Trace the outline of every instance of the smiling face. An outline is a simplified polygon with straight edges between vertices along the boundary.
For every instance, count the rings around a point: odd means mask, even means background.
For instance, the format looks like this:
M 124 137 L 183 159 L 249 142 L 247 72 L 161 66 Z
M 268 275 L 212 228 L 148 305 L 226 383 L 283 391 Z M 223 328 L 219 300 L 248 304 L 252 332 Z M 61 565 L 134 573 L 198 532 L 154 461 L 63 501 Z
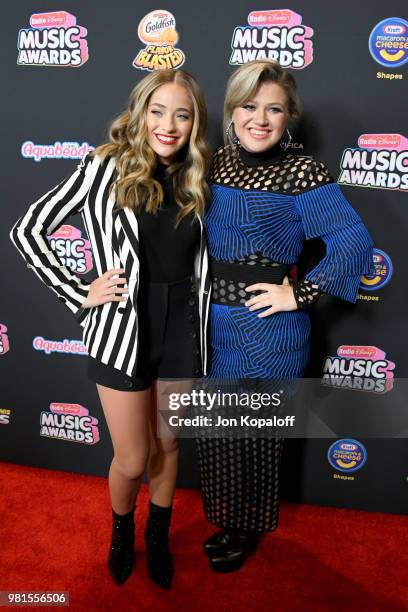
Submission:
M 241 105 L 234 108 L 232 116 L 235 132 L 242 146 L 248 151 L 254 153 L 260 153 L 266 151 L 279 142 L 286 128 L 289 118 L 287 99 L 284 89 L 276 83 L 267 81 L 261 84 L 253 96 Z
M 192 100 L 186 88 L 173 82 L 164 84 L 157 88 L 151 96 L 146 111 L 147 141 L 162 163 L 171 164 L 176 155 L 189 140 L 193 125 L 193 117 L 194 113 Z

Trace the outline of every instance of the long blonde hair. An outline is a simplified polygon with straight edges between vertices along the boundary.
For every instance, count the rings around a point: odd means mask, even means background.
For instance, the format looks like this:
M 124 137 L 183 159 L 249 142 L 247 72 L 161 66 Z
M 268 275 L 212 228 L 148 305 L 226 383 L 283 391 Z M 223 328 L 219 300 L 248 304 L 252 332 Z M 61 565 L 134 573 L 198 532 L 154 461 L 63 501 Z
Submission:
M 183 70 L 166 69 L 152 72 L 140 81 L 131 92 L 127 109 L 120 114 L 112 123 L 109 130 L 109 142 L 98 146 L 93 153 L 103 157 L 114 155 L 118 177 L 110 188 L 115 190 L 116 209 L 128 207 L 136 212 L 143 208 L 149 212 L 156 213 L 164 197 L 162 185 L 152 177 L 157 163 L 157 156 L 147 141 L 146 110 L 151 96 L 156 89 L 167 83 L 176 83 L 184 87 L 191 97 L 194 113 L 192 129 L 185 158 L 169 165 L 167 172 L 173 182 L 174 196 L 180 208 L 177 218 L 177 223 L 185 216 L 192 212 L 198 215 L 202 215 L 208 196 L 208 187 L 205 180 L 208 158 L 208 151 L 205 139 L 207 113 L 202 92 L 192 75 Z
M 253 60 L 241 66 L 232 73 L 228 81 L 226 91 L 224 105 L 224 134 L 225 144 L 232 144 L 231 139 L 231 129 L 226 130 L 230 126 L 234 109 L 247 101 L 254 95 L 261 83 L 268 82 L 273 82 L 280 86 L 285 92 L 287 97 L 289 118 L 293 120 L 297 119 L 300 115 L 301 111 L 301 104 L 296 89 L 296 82 L 294 78 L 291 74 L 281 67 L 279 63 L 273 60 L 266 59 L 264 60 Z

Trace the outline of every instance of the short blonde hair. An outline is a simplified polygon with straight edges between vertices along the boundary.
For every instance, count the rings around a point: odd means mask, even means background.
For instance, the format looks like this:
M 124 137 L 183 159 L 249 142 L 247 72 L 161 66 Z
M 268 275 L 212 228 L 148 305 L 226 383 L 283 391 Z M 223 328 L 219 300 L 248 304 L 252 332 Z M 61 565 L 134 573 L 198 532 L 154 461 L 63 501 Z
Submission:
M 231 122 L 234 109 L 250 99 L 255 93 L 261 84 L 265 82 L 272 82 L 277 84 L 285 91 L 287 98 L 289 116 L 291 120 L 295 120 L 300 116 L 301 110 L 301 104 L 296 89 L 296 82 L 293 76 L 283 68 L 276 61 L 267 59 L 251 61 L 241 66 L 233 72 L 228 81 L 226 91 L 224 106 L 224 136 L 226 144 L 230 143 L 226 131 Z

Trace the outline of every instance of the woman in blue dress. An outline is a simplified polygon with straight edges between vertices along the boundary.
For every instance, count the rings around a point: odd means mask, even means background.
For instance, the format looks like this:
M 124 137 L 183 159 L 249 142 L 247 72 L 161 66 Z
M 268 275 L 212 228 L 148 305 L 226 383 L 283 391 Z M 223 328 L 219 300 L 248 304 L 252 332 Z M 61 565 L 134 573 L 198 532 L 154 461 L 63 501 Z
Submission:
M 295 154 L 289 147 L 291 139 L 288 124 L 300 115 L 300 106 L 294 78 L 278 64 L 270 60 L 257 60 L 241 66 L 231 75 L 227 88 L 224 109 L 225 146 L 216 150 L 210 175 L 212 199 L 205 216 L 211 272 L 213 278 L 210 315 L 211 365 L 210 376 L 219 379 L 284 379 L 301 377 L 308 361 L 310 348 L 310 323 L 307 308 L 325 292 L 352 303 L 356 301 L 361 276 L 371 271 L 373 258 L 371 237 L 324 164 L 311 157 Z M 227 572 L 239 569 L 256 547 L 260 533 L 276 530 L 279 513 L 278 477 L 283 438 L 257 439 L 198 439 L 198 444 L 204 508 L 207 519 L 220 529 L 203 544 L 213 571 Z M 289 270 L 299 260 L 306 239 L 321 238 L 326 246 L 325 256 L 295 284 L 288 281 Z

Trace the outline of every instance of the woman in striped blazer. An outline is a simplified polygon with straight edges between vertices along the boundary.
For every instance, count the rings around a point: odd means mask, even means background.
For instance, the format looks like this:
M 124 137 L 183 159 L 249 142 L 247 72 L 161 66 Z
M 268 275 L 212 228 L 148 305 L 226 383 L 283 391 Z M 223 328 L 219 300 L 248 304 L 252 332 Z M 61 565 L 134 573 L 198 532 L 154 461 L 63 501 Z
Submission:
M 151 408 L 157 379 L 195 377 L 207 370 L 206 330 L 208 313 L 209 283 L 207 253 L 202 220 L 207 193 L 205 178 L 207 151 L 205 141 L 206 112 L 202 93 L 192 76 L 181 70 L 164 70 L 148 74 L 131 92 L 128 108 L 111 124 L 108 142 L 85 156 L 75 172 L 34 203 L 12 228 L 10 236 L 26 263 L 75 315 L 83 330 L 83 339 L 89 354 L 89 378 L 95 381 L 113 444 L 114 454 L 109 473 L 109 484 L 112 507 L 112 533 L 108 561 L 109 570 L 116 583 L 123 584 L 133 568 L 134 511 L 142 474 L 147 466 L 150 498 L 145 537 L 149 576 L 161 587 L 170 588 L 173 571 L 172 559 L 168 546 L 168 532 L 178 464 L 178 450 L 175 438 L 158 439 L 154 427 L 154 412 Z M 98 276 L 92 283 L 86 283 L 64 266 L 50 246 L 46 238 L 75 213 L 81 214 L 91 245 Z

